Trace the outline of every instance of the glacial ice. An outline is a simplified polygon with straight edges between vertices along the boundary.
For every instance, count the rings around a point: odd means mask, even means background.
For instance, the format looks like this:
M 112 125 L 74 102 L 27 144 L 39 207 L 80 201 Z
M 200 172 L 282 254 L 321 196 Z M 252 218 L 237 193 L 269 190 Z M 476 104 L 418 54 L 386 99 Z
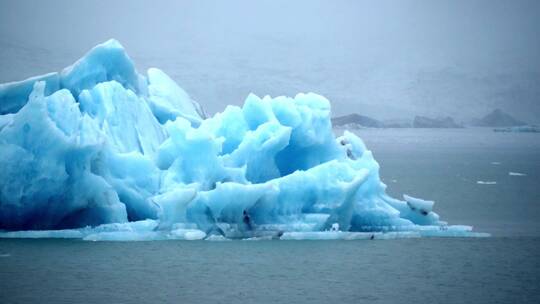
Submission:
M 470 226 L 447 226 L 432 209 L 433 202 L 405 196 L 403 201 L 389 197 L 379 177 L 379 166 L 360 138 L 349 132 L 335 139 L 330 119 L 330 103 L 325 97 L 311 93 L 297 95 L 293 98 L 248 95 L 243 107 L 229 106 L 222 112 L 207 118 L 200 105 L 162 71 L 152 68 L 144 75 L 138 73 L 132 61 L 117 41 L 111 40 L 95 47 L 73 65 L 60 72 L 0 85 L 0 227 L 0 237 L 44 237 L 77 238 L 93 241 L 196 239 L 376 239 L 429 236 L 485 236 L 471 231 Z

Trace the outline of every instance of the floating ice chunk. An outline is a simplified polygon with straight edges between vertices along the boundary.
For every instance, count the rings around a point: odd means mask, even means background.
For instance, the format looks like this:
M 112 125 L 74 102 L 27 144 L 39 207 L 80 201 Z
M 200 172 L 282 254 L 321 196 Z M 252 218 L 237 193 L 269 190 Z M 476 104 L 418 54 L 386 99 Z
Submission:
M 0 98 L 10 99 L 1 105 L 0 127 L 0 229 L 17 230 L 45 229 L 43 232 L 3 232 L 0 237 L 73 237 L 96 241 L 238 238 L 253 239 L 341 239 L 384 238 L 450 234 L 449 230 L 436 230 L 446 224 L 432 210 L 433 202 L 405 196 L 405 201 L 389 198 L 379 175 L 379 165 L 361 139 L 349 131 L 335 139 L 330 118 L 330 101 L 312 92 L 291 97 L 260 98 L 250 93 L 242 107 L 231 106 L 207 120 L 199 105 L 164 73 L 157 69 L 149 69 L 147 78 L 137 73 L 131 60 L 118 42 L 112 40 L 97 46 L 73 65 L 62 72 L 0 87 Z M 471 234 L 471 231 L 452 230 L 452 235 Z
M 502 163 L 498 162 L 491 162 L 492 165 L 499 165 Z
M 201 240 L 205 238 L 207 234 L 200 230 L 196 229 L 175 229 L 177 230 L 172 230 L 170 233 L 170 237 L 171 239 L 184 240 Z
M 495 181 L 477 181 L 477 184 L 489 185 L 493 185 L 498 183 Z
M 509 175 L 512 176 L 526 176 L 526 174 L 517 172 L 509 172 Z

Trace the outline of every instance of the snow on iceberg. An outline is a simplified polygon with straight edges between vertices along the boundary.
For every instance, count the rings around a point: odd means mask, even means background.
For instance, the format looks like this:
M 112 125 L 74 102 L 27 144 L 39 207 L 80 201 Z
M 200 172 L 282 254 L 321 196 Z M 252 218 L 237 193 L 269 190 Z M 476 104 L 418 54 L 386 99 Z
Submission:
M 406 237 L 426 235 L 457 236 L 478 236 L 467 226 L 446 226 L 432 210 L 433 202 L 405 196 L 405 201 L 389 198 L 379 177 L 379 166 L 360 138 L 346 131 L 341 137 L 335 138 L 332 130 L 329 100 L 315 94 L 299 94 L 293 98 L 248 95 L 243 107 L 228 106 L 223 112 L 207 119 L 200 106 L 162 71 L 152 68 L 144 75 L 137 73 L 131 60 L 117 41 L 111 40 L 94 48 L 72 66 L 60 72 L 32 78 L 25 81 L 0 85 L 0 219 L 0 237 L 63 237 L 90 240 L 140 240 L 226 238 L 343 239 Z

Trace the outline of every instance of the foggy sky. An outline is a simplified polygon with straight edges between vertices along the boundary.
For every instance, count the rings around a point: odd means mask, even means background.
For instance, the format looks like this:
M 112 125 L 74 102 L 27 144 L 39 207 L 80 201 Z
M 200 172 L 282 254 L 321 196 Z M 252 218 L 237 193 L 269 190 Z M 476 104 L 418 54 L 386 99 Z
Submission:
M 221 111 L 228 104 L 241 105 L 250 91 L 260 95 L 294 95 L 299 92 L 312 91 L 326 96 L 332 103 L 334 115 L 356 112 L 382 119 L 408 119 L 415 115 L 450 115 L 462 121 L 485 114 L 495 108 L 500 108 L 526 121 L 540 123 L 540 1 L 462 1 L 458 0 L 438 1 L 173 1 L 83 1 L 2 1 L 0 5 L 0 82 L 13 81 L 52 71 L 58 71 L 74 62 L 93 46 L 110 38 L 119 40 L 133 59 L 140 73 L 153 66 L 164 70 L 210 113 Z

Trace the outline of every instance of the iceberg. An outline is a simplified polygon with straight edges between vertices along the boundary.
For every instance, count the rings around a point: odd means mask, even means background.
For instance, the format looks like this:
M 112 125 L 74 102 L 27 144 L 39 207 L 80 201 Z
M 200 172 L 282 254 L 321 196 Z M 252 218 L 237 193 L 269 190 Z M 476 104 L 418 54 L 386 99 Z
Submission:
M 483 236 L 468 226 L 449 226 L 432 210 L 433 202 L 406 196 L 401 200 L 388 196 L 379 176 L 379 165 L 361 139 L 348 131 L 336 138 L 332 130 L 330 101 L 315 93 L 299 94 L 292 98 L 248 95 L 243 107 L 229 106 L 222 112 L 207 118 L 201 106 L 161 70 L 152 67 L 144 75 L 137 72 L 132 61 L 117 41 L 111 40 L 95 47 L 73 65 L 60 72 L 0 85 L 0 237 L 76 238 L 90 241 L 236 239 L 375 239 L 428 236 Z

